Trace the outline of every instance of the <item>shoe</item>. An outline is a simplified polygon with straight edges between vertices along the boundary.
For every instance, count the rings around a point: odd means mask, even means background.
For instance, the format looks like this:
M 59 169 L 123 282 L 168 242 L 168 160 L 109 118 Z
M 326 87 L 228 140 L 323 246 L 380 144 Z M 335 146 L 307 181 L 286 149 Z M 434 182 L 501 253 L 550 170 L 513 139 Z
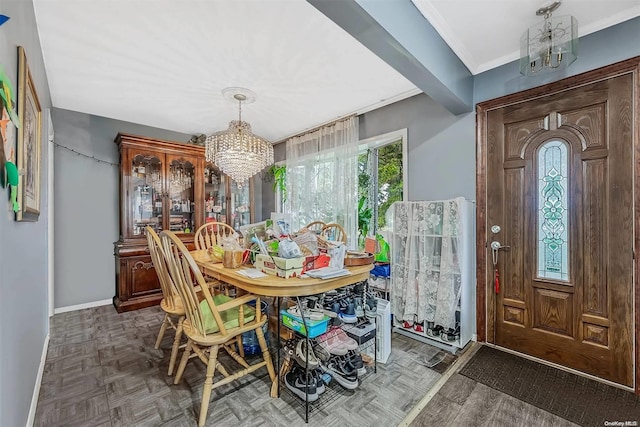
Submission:
M 321 369 L 329 374 L 344 388 L 352 390 L 358 387 L 359 383 L 358 384 L 357 370 L 348 362 L 332 360 L 327 363 L 327 365 L 321 364 Z
M 316 381 L 316 386 L 317 394 L 319 395 L 325 392 L 326 388 L 325 386 L 325 382 L 323 379 L 323 375 L 322 371 L 318 368 L 312 371 L 312 374 Z
M 351 363 L 356 369 L 359 377 L 365 375 L 366 373 L 366 368 L 364 367 L 364 363 L 361 354 L 355 351 L 350 351 L 347 356 L 350 359 L 348 359 Z
M 427 322 L 427 332 L 426 330 L 427 335 L 434 337 L 439 337 L 441 334 L 444 328 L 443 327 L 439 325 L 435 325 L 435 323 L 433 322 Z
M 304 310 L 304 316 L 306 318 L 310 320 L 323 320 L 324 318 L 324 314 L 316 311 Z M 303 316 L 300 313 L 297 306 L 293 306 L 288 309 L 287 312 L 293 316 L 300 318 L 304 317 Z
M 355 300 L 355 315 L 358 317 L 364 317 L 365 315 L 364 308 L 363 310 L 362 298 L 360 297 L 356 297 Z
M 347 354 L 348 350 L 346 346 L 333 334 L 328 332 L 316 338 L 319 346 L 325 349 L 329 353 L 333 355 L 343 355 Z
M 404 320 L 406 321 L 403 321 L 402 327 L 406 329 L 413 329 L 413 322 L 411 322 Z
M 377 309 L 377 302 L 375 298 L 373 296 L 369 295 L 370 296 L 367 296 L 365 305 L 364 309 L 365 311 L 365 315 L 370 318 L 374 318 L 376 317 Z
M 355 303 L 354 303 L 350 301 L 345 303 L 347 307 L 343 307 L 340 312 L 339 317 L 346 323 L 357 323 L 357 317 L 355 309 Z
M 323 361 L 324 362 L 328 361 L 331 356 L 331 355 L 327 350 L 326 348 L 318 344 L 316 344 L 313 348 L 314 353 L 319 361 Z
M 319 366 L 319 362 L 311 347 L 309 348 L 308 359 L 308 364 L 307 366 L 306 359 L 306 339 L 300 339 L 297 344 L 293 356 L 297 363 L 302 367 L 308 366 L 308 368 L 313 370 Z
M 309 403 L 318 400 L 317 381 L 313 378 L 307 378 L 305 381 L 305 375 L 304 370 L 299 370 L 294 368 L 285 375 L 285 385 L 292 393 L 304 401 L 306 399 Z
M 413 328 L 416 332 L 423 333 L 424 333 L 424 327 L 423 322 L 419 322 L 421 323 L 415 323 L 413 327 Z
M 349 350 L 356 350 L 359 346 L 357 342 L 346 334 L 343 329 L 339 328 L 335 328 L 326 333 L 330 334 L 332 333 L 338 340 L 340 342 Z

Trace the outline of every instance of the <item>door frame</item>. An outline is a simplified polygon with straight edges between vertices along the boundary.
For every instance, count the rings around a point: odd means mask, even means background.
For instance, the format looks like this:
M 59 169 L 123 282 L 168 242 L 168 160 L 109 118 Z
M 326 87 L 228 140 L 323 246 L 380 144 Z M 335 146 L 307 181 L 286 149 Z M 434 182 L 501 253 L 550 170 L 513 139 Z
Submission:
M 635 348 L 634 352 L 635 378 L 634 385 L 636 394 L 640 394 L 640 283 L 640 263 L 635 255 L 640 249 L 640 181 L 640 141 L 640 56 L 629 59 L 541 86 L 483 102 L 476 105 L 476 249 L 476 321 L 478 342 L 487 342 L 487 337 L 493 336 L 494 325 L 489 322 L 494 320 L 495 300 L 491 287 L 486 266 L 488 241 L 486 222 L 487 194 L 486 174 L 488 149 L 487 126 L 487 117 L 489 111 L 547 96 L 551 94 L 566 91 L 624 74 L 633 73 L 633 100 L 634 110 L 633 119 L 634 127 L 632 136 L 634 157 L 634 182 L 633 186 L 634 208 L 633 222 L 634 226 L 634 269 L 634 334 Z

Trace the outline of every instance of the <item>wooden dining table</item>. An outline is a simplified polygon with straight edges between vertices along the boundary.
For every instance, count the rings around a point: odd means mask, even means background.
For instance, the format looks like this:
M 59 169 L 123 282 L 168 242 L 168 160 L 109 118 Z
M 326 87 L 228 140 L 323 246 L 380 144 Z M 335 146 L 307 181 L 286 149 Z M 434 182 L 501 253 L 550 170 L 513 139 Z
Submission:
M 195 250 L 190 252 L 203 274 L 234 286 L 247 292 L 257 295 L 271 297 L 276 297 L 276 313 L 280 313 L 280 309 L 282 297 L 295 297 L 299 311 L 303 311 L 299 297 L 315 295 L 363 281 L 369 278 L 370 272 L 373 268 L 373 264 L 351 267 L 347 268 L 350 274 L 334 278 L 326 279 L 292 277 L 287 279 L 271 275 L 260 278 L 252 278 L 239 274 L 238 271 L 244 268 L 252 268 L 248 266 L 243 266 L 237 269 L 225 268 L 222 263 L 212 261 L 206 250 Z M 273 382 L 270 394 L 273 398 L 279 396 L 280 384 L 284 372 L 288 370 L 287 365 L 281 365 L 280 351 L 276 352 L 278 380 Z M 305 401 L 305 419 L 308 423 L 309 411 L 309 402 Z M 278 320 L 276 336 L 280 338 L 280 320 Z M 281 348 L 280 340 L 278 340 L 278 348 Z M 302 319 L 307 329 L 306 320 Z
M 237 269 L 225 268 L 222 263 L 213 262 L 205 250 L 195 250 L 190 252 L 202 272 L 206 275 L 234 286 L 252 294 L 274 297 L 293 297 L 308 296 L 318 294 L 360 282 L 369 278 L 370 272 L 373 268 L 373 264 L 352 267 L 348 267 L 349 275 L 326 279 L 292 277 L 287 279 L 271 275 L 257 279 L 249 278 L 237 272 L 243 268 L 252 268 L 248 266 L 244 266 Z

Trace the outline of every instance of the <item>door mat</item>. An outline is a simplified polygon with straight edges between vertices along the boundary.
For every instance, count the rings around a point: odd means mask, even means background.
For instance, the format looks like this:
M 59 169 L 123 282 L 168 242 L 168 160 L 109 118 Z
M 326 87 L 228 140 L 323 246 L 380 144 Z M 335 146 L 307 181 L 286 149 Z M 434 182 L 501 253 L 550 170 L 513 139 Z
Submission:
M 640 425 L 640 397 L 630 392 L 514 355 L 484 345 L 459 372 L 464 376 L 582 426 L 608 426 L 619 425 L 636 426 Z

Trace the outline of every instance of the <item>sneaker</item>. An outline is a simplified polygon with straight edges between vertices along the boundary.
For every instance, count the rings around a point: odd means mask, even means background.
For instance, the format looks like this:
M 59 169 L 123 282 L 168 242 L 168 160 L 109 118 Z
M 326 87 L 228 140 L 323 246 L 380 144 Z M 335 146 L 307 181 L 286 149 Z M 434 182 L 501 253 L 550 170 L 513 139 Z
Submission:
M 416 332 L 423 333 L 424 333 L 424 327 L 423 322 L 419 322 L 421 323 L 415 323 L 413 327 L 413 328 Z
M 443 327 L 439 325 L 435 325 L 435 323 L 433 322 L 427 322 L 427 332 L 426 330 L 427 335 L 434 337 L 439 337 L 441 334 L 444 328 Z
M 305 378 L 304 370 L 300 370 L 293 367 L 285 376 L 285 385 L 292 393 L 304 401 L 306 399 L 309 403 L 318 400 L 317 381 L 313 378 Z
M 372 296 L 368 295 L 366 299 L 365 308 L 364 306 L 365 314 L 366 316 L 370 318 L 375 318 L 376 317 L 377 309 L 377 303 L 376 299 Z
M 357 317 L 355 309 L 355 303 L 351 302 L 347 302 L 346 307 L 342 309 L 339 315 L 340 318 L 346 323 L 357 323 Z
M 355 300 L 355 315 L 358 317 L 364 317 L 365 315 L 365 313 L 363 307 L 362 298 L 360 297 L 356 297 Z
M 347 356 L 350 359 L 348 359 L 351 363 L 356 369 L 359 377 L 365 375 L 366 373 L 366 368 L 364 367 L 364 363 L 361 354 L 355 351 L 350 351 Z
M 316 381 L 316 386 L 317 394 L 319 395 L 325 392 L 326 391 L 325 382 L 323 378 L 323 372 L 318 368 L 319 369 L 315 369 L 311 372 Z
M 311 347 L 308 350 L 308 363 L 306 360 L 306 339 L 300 339 L 297 344 L 293 356 L 297 363 L 302 367 L 308 366 L 309 369 L 314 369 L 319 366 L 319 362 Z
M 314 353 L 319 361 L 323 361 L 324 362 L 328 361 L 331 356 L 331 355 L 327 350 L 326 348 L 318 344 L 316 344 L 313 348 Z
M 304 310 L 303 313 L 304 313 L 304 317 L 311 320 L 323 320 L 324 318 L 324 314 L 320 312 L 307 310 Z M 299 311 L 297 306 L 293 306 L 288 309 L 287 312 L 293 316 L 300 318 L 302 318 L 303 317 Z
M 327 333 L 329 334 L 333 333 L 338 340 L 340 342 L 349 350 L 356 350 L 359 346 L 356 340 L 350 337 L 345 333 L 343 329 L 339 328 L 334 328 Z
M 336 360 L 332 360 L 327 363 L 327 365 L 321 364 L 321 369 L 329 374 L 344 388 L 352 390 L 358 387 L 357 370 L 348 362 Z
M 323 348 L 329 353 L 333 355 L 343 355 L 347 354 L 348 350 L 346 346 L 334 335 L 328 332 L 318 337 L 317 338 L 318 345 Z

